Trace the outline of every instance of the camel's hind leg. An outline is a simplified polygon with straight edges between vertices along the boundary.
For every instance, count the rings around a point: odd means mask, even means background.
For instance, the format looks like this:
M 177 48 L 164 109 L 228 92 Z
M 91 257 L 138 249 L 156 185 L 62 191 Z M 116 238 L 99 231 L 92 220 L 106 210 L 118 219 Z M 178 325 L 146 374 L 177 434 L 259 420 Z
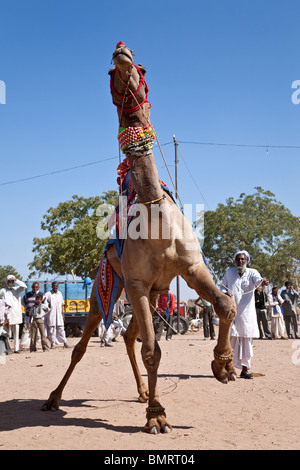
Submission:
M 234 301 L 228 296 L 221 292 L 215 285 L 208 270 L 204 264 L 199 264 L 189 269 L 183 277 L 191 288 L 195 289 L 199 296 L 210 302 L 214 307 L 215 311 L 219 318 L 219 330 L 218 341 L 214 351 L 214 359 L 211 365 L 215 378 L 221 382 L 226 384 L 228 381 L 236 379 L 236 372 L 233 366 L 233 355 L 229 340 L 229 335 L 231 324 L 235 316 L 236 312 Z
M 89 341 L 92 335 L 102 318 L 101 314 L 98 309 L 96 298 L 96 283 L 94 283 L 93 289 L 91 294 L 90 305 L 90 310 L 86 322 L 82 337 L 73 350 L 71 359 L 71 363 L 58 387 L 53 391 L 51 393 L 47 401 L 42 405 L 42 411 L 53 410 L 59 410 L 59 403 L 61 399 L 62 393 L 76 365 L 82 358 L 86 350 Z M 122 289 L 121 285 L 119 295 L 120 295 Z

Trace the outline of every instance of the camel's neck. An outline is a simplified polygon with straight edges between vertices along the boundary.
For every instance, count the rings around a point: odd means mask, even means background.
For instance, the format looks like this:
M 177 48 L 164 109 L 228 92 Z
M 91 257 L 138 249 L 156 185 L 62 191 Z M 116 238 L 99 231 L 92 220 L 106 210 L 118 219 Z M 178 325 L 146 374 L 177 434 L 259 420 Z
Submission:
M 128 158 L 130 165 L 130 171 L 131 181 L 134 188 L 138 196 L 138 201 L 143 203 L 160 199 L 163 193 L 158 179 L 158 173 L 156 165 L 154 159 L 153 153 L 152 152 L 138 157 L 134 156 L 129 156 Z
M 145 99 L 145 93 L 146 86 L 142 79 L 143 86 L 141 86 L 141 77 L 136 68 L 127 66 L 118 69 L 115 78 L 117 82 L 118 93 L 122 96 L 130 96 L 128 103 L 125 101 L 122 102 L 121 110 L 118 106 L 119 126 L 126 129 L 131 127 L 140 128 L 150 125 L 149 110 L 149 103 Z M 130 165 L 130 172 L 132 184 L 137 193 L 139 202 L 147 202 L 159 199 L 162 195 L 162 191 L 158 179 L 158 172 L 155 163 L 152 151 L 145 150 L 140 156 L 136 156 L 132 155 L 126 151 Z M 124 112 L 122 108 L 128 106 L 135 107 L 141 103 L 143 104 L 139 108 L 133 112 Z M 131 89 L 131 94 L 128 93 Z

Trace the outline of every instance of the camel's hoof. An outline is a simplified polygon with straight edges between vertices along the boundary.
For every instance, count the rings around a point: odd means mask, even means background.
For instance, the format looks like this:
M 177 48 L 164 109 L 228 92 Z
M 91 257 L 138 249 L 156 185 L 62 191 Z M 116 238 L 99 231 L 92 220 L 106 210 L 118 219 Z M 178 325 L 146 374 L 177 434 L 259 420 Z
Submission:
M 144 403 L 148 402 L 148 398 L 146 394 L 141 394 L 143 395 L 139 395 L 138 400 L 140 403 Z
M 138 400 L 141 403 L 147 403 L 149 399 L 149 393 L 147 387 L 144 385 L 142 385 L 138 390 L 139 395 Z
M 163 426 L 161 429 L 161 433 L 167 433 L 165 434 L 170 433 L 171 433 L 171 427 L 167 425 Z
M 149 429 L 149 434 L 153 434 L 155 435 L 159 434 L 159 430 L 158 430 L 157 426 L 154 426 Z
M 155 435 L 162 433 L 169 434 L 172 430 L 172 428 L 170 424 L 166 422 L 165 416 L 158 416 L 154 418 L 150 418 L 144 428 L 144 432 Z
M 215 378 L 220 382 L 224 384 L 228 384 L 228 382 L 233 379 L 231 379 L 231 375 L 228 373 L 223 365 L 214 360 L 211 364 L 211 368 Z
M 48 411 L 55 412 L 59 410 L 53 406 L 49 406 L 47 403 L 47 402 L 43 404 L 41 408 L 41 411 Z

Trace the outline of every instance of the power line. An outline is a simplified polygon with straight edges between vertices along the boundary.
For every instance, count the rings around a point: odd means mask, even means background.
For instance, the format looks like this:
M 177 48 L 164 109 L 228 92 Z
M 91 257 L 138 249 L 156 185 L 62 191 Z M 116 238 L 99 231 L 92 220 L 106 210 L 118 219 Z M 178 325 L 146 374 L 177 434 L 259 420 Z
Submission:
M 241 144 L 225 143 L 211 142 L 189 141 L 177 141 L 178 144 L 188 144 L 208 146 L 216 146 L 239 147 L 257 148 L 272 149 L 300 149 L 300 146 L 281 145 Z M 118 159 L 120 157 L 111 157 L 103 159 L 63 169 L 32 176 L 0 183 L 0 186 L 4 186 L 35 179 L 65 172 L 86 167 L 112 160 Z M 174 143 L 172 142 L 167 142 L 160 145 L 162 146 L 166 146 Z
M 80 165 L 67 168 L 50 172 L 38 175 L 36 175 L 20 179 L 14 180 L 8 182 L 0 183 L 0 186 L 8 185 L 20 182 L 26 181 L 43 177 L 60 173 L 89 166 L 93 165 L 107 161 L 113 160 L 119 158 L 117 157 L 111 157 L 109 158 L 108 158 Z
M 177 141 L 178 143 L 183 144 L 205 145 L 210 146 L 220 146 L 241 147 L 260 148 L 269 149 L 273 148 L 282 149 L 300 149 L 300 146 L 280 145 L 270 145 L 264 144 L 266 145 L 260 144 L 261 145 L 255 144 L 240 144 L 226 143 L 208 142 L 188 141 Z

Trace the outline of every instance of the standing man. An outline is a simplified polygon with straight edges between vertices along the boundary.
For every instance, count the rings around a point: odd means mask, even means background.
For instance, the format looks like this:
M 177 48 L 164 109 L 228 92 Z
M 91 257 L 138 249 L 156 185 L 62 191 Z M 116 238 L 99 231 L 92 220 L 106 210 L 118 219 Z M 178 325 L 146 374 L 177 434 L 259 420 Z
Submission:
M 63 343 L 64 347 L 69 347 L 67 343 L 66 338 L 64 326 L 64 316 L 63 311 L 64 301 L 63 297 L 61 293 L 58 289 L 58 282 L 53 282 L 51 291 L 46 292 L 45 298 L 48 303 L 51 312 L 47 316 L 47 334 L 50 340 L 51 348 L 55 348 L 55 344 L 59 344 Z
M 291 324 L 292 322 L 295 338 L 298 339 L 298 333 L 297 316 L 296 311 L 297 301 L 299 297 L 299 293 L 293 289 L 293 284 L 290 280 L 285 283 L 285 289 L 281 291 L 281 296 L 284 301 L 282 307 L 284 314 L 284 319 L 286 327 L 288 338 L 293 338 L 291 331 Z
M 28 287 L 25 283 L 17 279 L 16 279 L 14 275 L 8 275 L 6 281 L 7 287 L 0 290 L 0 297 L 12 306 L 12 307 L 8 315 L 8 319 L 11 330 L 13 334 L 14 342 L 14 353 L 20 353 L 19 348 L 19 325 L 23 323 L 21 301 L 21 293 Z M 17 286 L 14 286 L 16 282 Z
M 263 339 L 263 331 L 264 333 L 266 338 L 268 339 L 272 339 L 271 337 L 271 333 L 269 329 L 268 322 L 267 310 L 268 302 L 268 296 L 264 289 L 260 287 L 258 287 L 255 291 L 255 305 L 257 317 L 258 327 L 259 329 L 260 339 Z M 263 330 L 262 332 L 261 324 L 262 324 Z
M 260 285 L 268 285 L 268 281 L 262 278 L 258 271 L 247 267 L 247 265 L 250 261 L 250 256 L 248 252 L 244 250 L 234 254 L 234 261 L 237 266 L 228 270 L 225 274 L 222 284 L 221 290 L 235 299 L 237 313 L 230 332 L 230 340 L 234 353 L 233 363 L 235 367 L 241 369 L 240 377 L 247 379 L 253 379 L 253 375 L 249 372 L 251 363 L 251 359 L 253 356 L 253 338 L 259 337 L 259 333 L 255 305 L 255 298 L 254 293 L 256 288 Z
M 25 309 L 25 315 L 22 334 L 21 339 L 21 347 L 29 346 L 30 344 L 30 328 L 31 322 L 30 313 L 31 309 L 35 304 L 37 294 L 42 294 L 39 290 L 39 283 L 35 281 L 32 285 L 32 290 L 24 295 L 21 302 L 23 305 Z
M 211 304 L 207 301 L 205 300 L 200 297 L 195 301 L 195 305 L 204 307 L 203 316 L 203 322 L 204 340 L 209 339 L 209 335 L 211 339 L 211 340 L 215 340 L 216 338 L 213 321 L 213 308 Z

